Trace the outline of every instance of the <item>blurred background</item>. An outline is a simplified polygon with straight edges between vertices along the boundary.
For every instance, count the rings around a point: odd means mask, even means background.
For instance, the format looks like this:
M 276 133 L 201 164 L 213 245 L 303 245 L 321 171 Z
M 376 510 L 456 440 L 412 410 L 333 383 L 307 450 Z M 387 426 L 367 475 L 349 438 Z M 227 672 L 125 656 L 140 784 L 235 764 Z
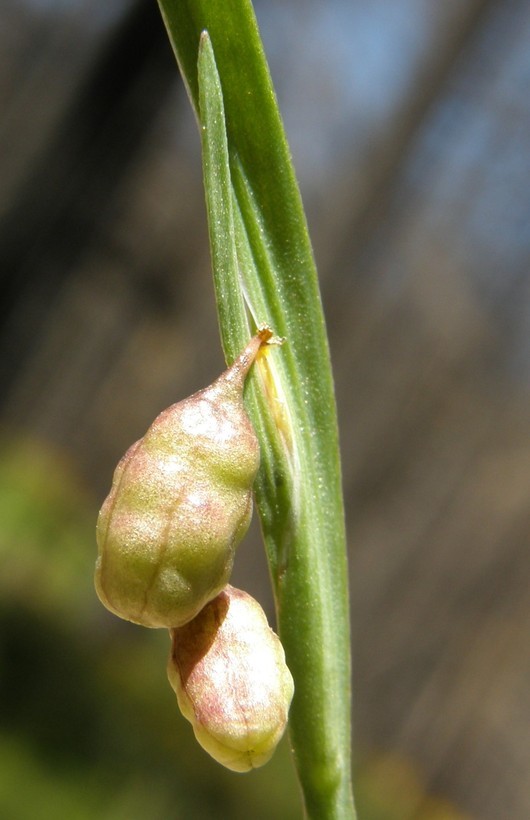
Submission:
M 530 5 L 521 0 L 259 0 L 256 7 L 308 214 L 328 322 L 339 409 L 350 556 L 354 658 L 356 778 L 361 820 L 526 820 L 530 815 L 530 232 Z M 266 768 L 245 777 L 223 771 L 196 745 L 165 678 L 167 636 L 118 621 L 101 607 L 92 588 L 95 519 L 119 457 L 164 407 L 209 383 L 223 368 L 212 292 L 197 130 L 153 0 L 3 0 L 0 23 L 0 816 L 8 820 L 124 820 L 301 818 L 299 797 L 286 742 Z M 274 619 L 266 567 L 256 525 L 239 552 L 234 582 L 258 597 Z

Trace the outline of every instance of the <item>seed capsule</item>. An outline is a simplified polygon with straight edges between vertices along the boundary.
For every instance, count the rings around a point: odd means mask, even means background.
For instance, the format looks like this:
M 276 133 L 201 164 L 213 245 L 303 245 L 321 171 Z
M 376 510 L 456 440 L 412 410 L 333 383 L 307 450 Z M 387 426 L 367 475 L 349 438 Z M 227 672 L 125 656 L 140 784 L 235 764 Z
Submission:
M 270 759 L 285 729 L 294 688 L 293 679 L 286 665 L 283 647 L 278 637 L 270 628 L 261 606 L 248 594 L 229 585 L 191 621 L 180 628 L 170 630 L 172 643 L 168 667 L 168 676 L 182 713 L 191 723 L 198 742 L 217 761 L 233 771 L 244 772 L 261 766 Z
M 230 577 L 235 549 L 248 528 L 252 511 L 251 489 L 259 464 L 259 444 L 243 404 L 244 380 L 261 346 L 271 339 L 272 332 L 264 325 L 235 361 L 212 385 L 163 411 L 155 420 L 142 439 L 131 446 L 117 466 L 111 490 L 100 511 L 97 527 L 98 555 L 95 576 L 96 590 L 103 604 L 118 616 L 148 627 L 177 627 L 190 620 L 223 589 Z

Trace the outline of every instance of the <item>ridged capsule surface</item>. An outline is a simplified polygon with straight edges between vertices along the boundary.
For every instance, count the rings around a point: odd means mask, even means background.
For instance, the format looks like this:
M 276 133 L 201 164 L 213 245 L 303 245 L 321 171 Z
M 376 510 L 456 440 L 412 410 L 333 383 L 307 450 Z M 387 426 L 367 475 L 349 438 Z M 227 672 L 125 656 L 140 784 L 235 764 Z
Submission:
M 270 628 L 261 606 L 248 594 L 229 585 L 186 626 L 170 631 L 172 643 L 168 665 L 168 676 L 182 713 L 191 723 L 198 742 L 217 761 L 233 771 L 244 772 L 262 766 L 270 759 L 285 729 L 294 688 L 293 679 L 286 665 L 283 647 L 278 637 Z
M 233 364 L 210 386 L 163 411 L 155 420 L 142 439 L 132 445 L 117 465 L 110 492 L 100 511 L 97 527 L 98 555 L 95 576 L 96 590 L 103 604 L 118 616 L 148 627 L 177 627 L 192 619 L 204 605 L 218 594 L 229 581 L 236 547 L 248 528 L 252 511 L 252 487 L 259 464 L 259 444 L 243 404 L 243 390 L 245 377 L 260 348 L 273 334 L 264 327 L 250 342 Z

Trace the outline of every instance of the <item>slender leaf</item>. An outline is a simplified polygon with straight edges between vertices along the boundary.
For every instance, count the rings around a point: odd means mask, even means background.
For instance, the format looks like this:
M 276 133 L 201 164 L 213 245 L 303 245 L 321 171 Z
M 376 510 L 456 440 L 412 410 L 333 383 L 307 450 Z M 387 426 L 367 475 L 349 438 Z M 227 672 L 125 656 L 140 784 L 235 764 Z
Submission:
M 251 326 L 266 320 L 287 341 L 282 348 L 270 348 L 255 367 L 247 393 L 248 406 L 261 441 L 262 461 L 256 485 L 256 497 L 275 590 L 279 629 L 296 686 L 290 719 L 291 737 L 308 817 L 323 819 L 355 817 L 351 792 L 350 725 L 350 653 L 346 555 L 335 404 L 326 334 L 313 258 L 299 193 L 253 11 L 249 0 L 158 0 L 201 130 L 206 195 L 216 294 L 223 344 L 227 360 L 232 360 L 248 338 Z

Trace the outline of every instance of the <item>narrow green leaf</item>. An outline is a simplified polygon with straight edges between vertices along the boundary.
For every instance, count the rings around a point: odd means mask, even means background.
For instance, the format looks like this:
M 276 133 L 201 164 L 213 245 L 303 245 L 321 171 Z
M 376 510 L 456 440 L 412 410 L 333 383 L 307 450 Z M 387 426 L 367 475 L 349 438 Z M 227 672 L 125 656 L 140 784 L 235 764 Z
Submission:
M 256 498 L 274 584 L 279 628 L 296 687 L 290 718 L 291 737 L 308 817 L 323 819 L 355 817 L 351 788 L 350 729 L 350 652 L 346 552 L 335 404 L 326 334 L 314 264 L 305 219 L 285 137 L 251 5 L 247 0 L 159 0 L 166 26 L 200 124 L 206 196 L 216 294 L 223 344 L 228 361 L 232 359 L 248 338 L 250 326 L 266 320 L 287 341 L 282 348 L 270 348 L 256 366 L 247 391 L 248 406 L 261 442 L 262 462 L 256 486 Z
M 222 92 L 211 43 L 204 32 L 201 36 L 198 63 L 200 124 L 204 180 L 214 280 L 220 327 L 224 329 L 231 361 L 248 340 L 249 333 L 241 287 L 237 285 L 238 273 L 238 264 L 232 203 L 232 188 Z

